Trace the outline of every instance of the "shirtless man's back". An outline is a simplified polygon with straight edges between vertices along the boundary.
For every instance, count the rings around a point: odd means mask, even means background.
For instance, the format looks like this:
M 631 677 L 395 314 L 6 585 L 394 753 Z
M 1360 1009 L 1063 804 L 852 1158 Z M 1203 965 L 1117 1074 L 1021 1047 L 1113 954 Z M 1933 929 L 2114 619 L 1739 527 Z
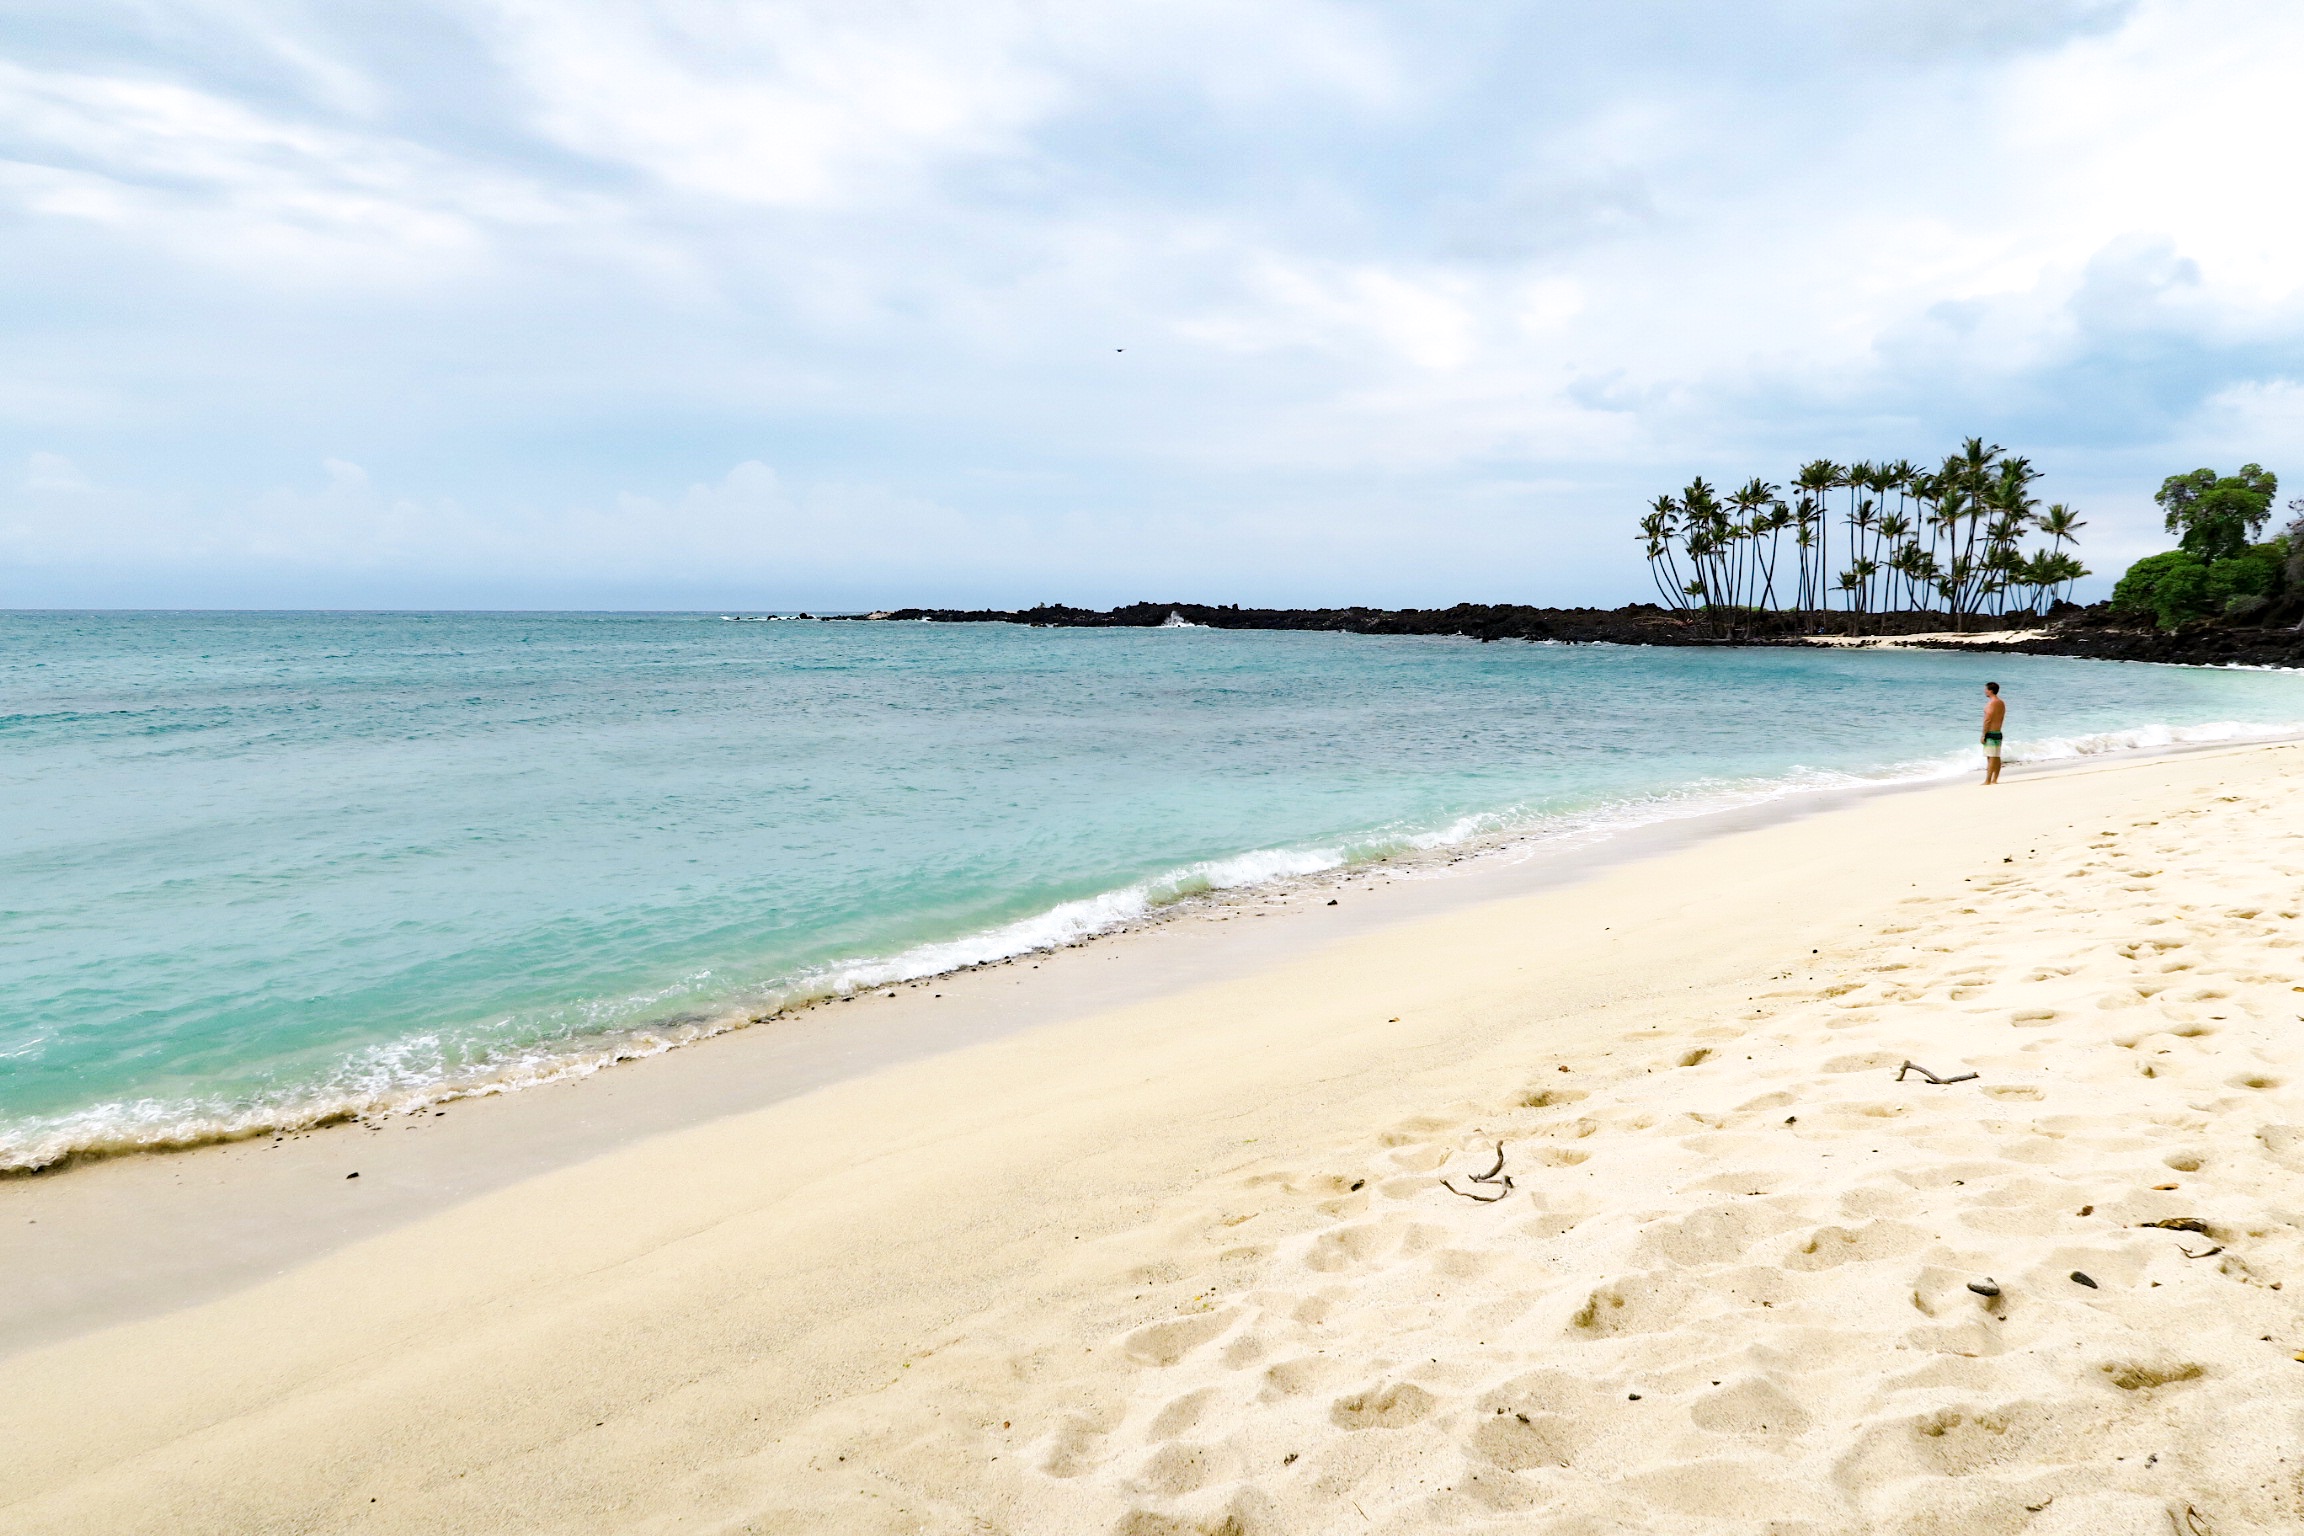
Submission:
M 1985 785 L 1998 783 L 2001 769 L 2006 705 L 1999 695 L 1999 683 L 1987 682 L 1984 686 L 1986 694 L 1981 740 L 1986 760 Z

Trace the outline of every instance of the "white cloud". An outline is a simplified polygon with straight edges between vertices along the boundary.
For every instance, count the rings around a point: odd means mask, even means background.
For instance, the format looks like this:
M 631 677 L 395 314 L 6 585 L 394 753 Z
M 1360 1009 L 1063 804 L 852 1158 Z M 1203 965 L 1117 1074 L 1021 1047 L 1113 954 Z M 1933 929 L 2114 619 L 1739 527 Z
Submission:
M 630 168 L 683 193 L 782 208 L 886 207 L 913 198 L 936 171 L 996 159 L 1037 160 L 1032 130 L 1092 106 L 1094 96 L 1155 82 L 1235 111 L 1306 94 L 1382 109 L 1400 98 L 1404 81 L 1379 32 L 1348 8 L 1294 0 L 1259 7 L 1110 0 L 925 7 L 882 0 L 701 0 L 643 8 L 594 0 L 488 0 L 475 7 L 542 135 L 560 147 Z
M 470 263 L 490 226 L 564 224 L 586 211 L 600 213 L 598 200 L 552 192 L 387 134 L 339 129 L 272 113 L 209 91 L 143 75 L 42 71 L 0 62 L 0 136 L 16 147 L 0 161 L 0 196 L 28 215 L 88 222 L 203 262 L 227 265 L 276 285 L 409 269 L 427 273 Z
M 2304 13 L 2199 0 L 1994 6 L 1979 0 L 1899 0 L 1855 12 L 1814 0 L 1725 9 L 1564 6 L 1451 13 L 1306 0 L 998 0 L 984 5 L 444 0 L 398 18 L 425 46 L 395 53 L 343 15 L 216 0 L 158 9 L 98 4 L 118 30 L 0 66 L 0 204 L 13 210 L 14 322 L 0 356 L 0 437 L 94 467 L 105 527 L 151 551 L 350 568 L 682 575 L 724 557 L 753 569 L 943 567 L 1100 581 L 1155 546 L 1227 550 L 1279 584 L 1304 573 L 1300 513 L 1321 507 L 1330 544 L 1381 549 L 1409 522 L 1425 535 L 1389 572 L 1442 599 L 1473 548 L 1523 549 L 1521 565 L 1481 567 L 1539 597 L 1631 591 L 1633 557 L 1598 535 L 1656 483 L 1771 472 L 1807 455 L 1929 454 L 1966 429 L 2017 442 L 2105 500 L 2123 536 L 2151 534 L 2129 493 L 2159 456 L 2259 436 L 2248 458 L 2304 451 L 2304 426 L 2276 402 L 2304 370 L 2303 214 L 2272 195 L 2297 147 L 2281 70 L 2304 50 Z
M 1177 333 L 1241 354 L 1299 347 L 1342 355 L 1365 351 L 1372 341 L 1391 356 L 1424 370 L 1447 371 L 1469 362 L 1476 347 L 1474 318 L 1468 307 L 1470 282 L 1452 273 L 1400 271 L 1376 264 L 1349 266 L 1292 260 L 1275 251 L 1249 258 L 1242 290 L 1224 312 L 1178 321 Z
M 47 452 L 34 452 L 28 456 L 22 487 L 25 492 L 35 495 L 84 492 L 92 488 L 77 466 L 64 456 Z
M 643 8 L 581 0 L 502 0 L 492 8 L 502 60 L 534 106 L 536 126 L 559 145 L 641 170 L 675 188 L 745 202 L 794 207 L 885 200 L 934 162 L 1017 148 L 1020 130 L 1044 113 L 1061 84 L 1015 57 L 1019 15 L 999 4 L 939 11 L 877 4 L 692 4 Z

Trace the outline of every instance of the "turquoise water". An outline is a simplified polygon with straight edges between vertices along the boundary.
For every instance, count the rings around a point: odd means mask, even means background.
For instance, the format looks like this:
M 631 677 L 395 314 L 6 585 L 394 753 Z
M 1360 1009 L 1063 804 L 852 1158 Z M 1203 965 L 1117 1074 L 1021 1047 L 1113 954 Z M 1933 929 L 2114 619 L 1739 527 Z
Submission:
M 728 621 L 716 615 L 17 614 L 0 614 L 0 1164 L 34 1166 L 76 1150 L 199 1138 L 580 1069 L 790 1001 L 1078 939 L 1199 895 L 1422 848 L 1607 827 L 1858 780 L 1947 774 L 1971 764 L 1979 681 L 1998 675 L 2011 696 L 2017 758 L 2304 730 L 2304 682 L 2295 675 L 1940 654 L 1577 648 L 1324 635 Z

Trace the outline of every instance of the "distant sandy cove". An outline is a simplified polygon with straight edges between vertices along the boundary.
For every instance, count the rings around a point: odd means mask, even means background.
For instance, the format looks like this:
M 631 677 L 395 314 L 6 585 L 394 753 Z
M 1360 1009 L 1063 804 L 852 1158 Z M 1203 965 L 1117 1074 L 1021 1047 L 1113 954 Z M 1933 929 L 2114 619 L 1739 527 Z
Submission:
M 524 1532 L 1183 1533 L 1414 1532 L 2213 1536 L 2304 1530 L 2304 1215 L 2304 748 L 2279 744 L 1887 796 L 1601 872 L 1582 883 L 1367 932 L 1248 975 L 896 1065 L 779 1104 L 660 1135 L 474 1198 L 211 1300 L 0 1359 L 0 1530 L 12 1533 Z

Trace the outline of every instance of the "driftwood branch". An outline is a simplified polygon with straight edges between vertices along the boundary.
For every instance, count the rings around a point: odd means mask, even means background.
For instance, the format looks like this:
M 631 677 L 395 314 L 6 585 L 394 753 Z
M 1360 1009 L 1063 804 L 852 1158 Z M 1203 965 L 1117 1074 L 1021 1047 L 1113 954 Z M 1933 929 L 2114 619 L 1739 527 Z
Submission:
M 1505 1157 L 1503 1144 L 1500 1140 L 1496 1145 L 1496 1161 L 1485 1173 L 1467 1175 L 1468 1183 L 1494 1187 L 1495 1194 L 1483 1194 L 1458 1188 L 1445 1177 L 1441 1180 L 1442 1185 L 1452 1193 L 1479 1203 L 1498 1203 L 1515 1187 L 1511 1177 L 1503 1172 Z
M 1981 1074 L 1973 1071 L 1949 1077 L 1940 1076 L 1907 1059 L 1898 1070 L 1895 1080 L 1900 1082 L 1904 1080 L 1907 1073 L 1916 1073 L 1928 1083 L 1934 1085 L 1947 1085 L 1975 1079 Z

